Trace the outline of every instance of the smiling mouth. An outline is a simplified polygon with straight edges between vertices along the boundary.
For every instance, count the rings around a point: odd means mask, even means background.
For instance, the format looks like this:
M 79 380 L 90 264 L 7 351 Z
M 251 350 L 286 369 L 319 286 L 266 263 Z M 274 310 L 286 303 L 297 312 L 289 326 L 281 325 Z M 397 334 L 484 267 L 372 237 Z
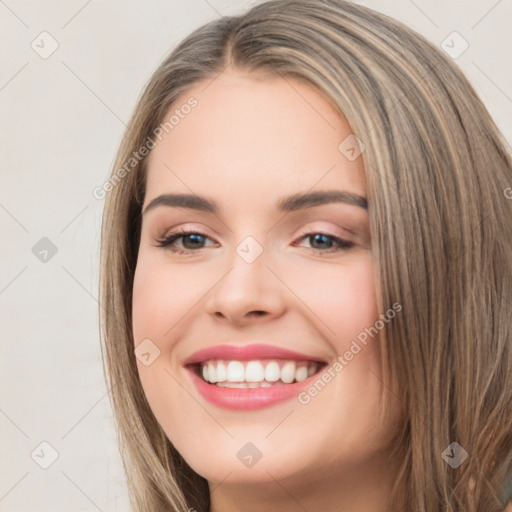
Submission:
M 242 361 L 234 360 L 211 359 L 190 365 L 191 370 L 206 383 L 218 387 L 243 389 L 248 388 L 262 388 L 288 385 L 301 382 L 320 372 L 328 364 L 317 361 L 300 360 L 264 359 Z

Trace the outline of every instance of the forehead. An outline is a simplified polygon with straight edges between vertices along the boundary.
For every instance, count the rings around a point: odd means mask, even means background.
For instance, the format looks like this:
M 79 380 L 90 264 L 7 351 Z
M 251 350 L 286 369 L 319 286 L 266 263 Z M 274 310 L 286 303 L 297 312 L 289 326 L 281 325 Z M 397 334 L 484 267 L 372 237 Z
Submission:
M 323 189 L 330 186 L 358 193 L 365 192 L 364 169 L 361 158 L 350 162 L 337 147 L 352 133 L 349 124 L 333 104 L 311 85 L 291 77 L 265 76 L 228 69 L 215 78 L 195 84 L 175 101 L 165 116 L 166 120 L 173 116 L 172 128 L 163 133 L 149 157 L 146 197 L 150 199 L 159 193 L 176 190 L 188 193 L 214 193 L 228 197 L 235 192 L 248 196 L 281 196 L 284 190 L 298 192 L 310 189 L 317 184 Z M 188 104 L 196 104 L 193 108 L 183 107 Z

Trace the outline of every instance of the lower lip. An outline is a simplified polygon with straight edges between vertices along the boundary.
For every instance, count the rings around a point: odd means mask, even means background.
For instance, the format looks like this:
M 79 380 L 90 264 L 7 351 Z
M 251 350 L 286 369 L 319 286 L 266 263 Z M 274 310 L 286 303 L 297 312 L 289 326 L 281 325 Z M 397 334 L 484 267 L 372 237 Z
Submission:
M 208 402 L 221 407 L 238 410 L 249 410 L 263 408 L 295 397 L 315 379 L 318 374 L 313 375 L 303 381 L 291 384 L 282 385 L 260 388 L 230 388 L 217 386 L 207 383 L 196 374 L 193 370 L 189 370 L 191 374 L 193 381 L 199 392 Z

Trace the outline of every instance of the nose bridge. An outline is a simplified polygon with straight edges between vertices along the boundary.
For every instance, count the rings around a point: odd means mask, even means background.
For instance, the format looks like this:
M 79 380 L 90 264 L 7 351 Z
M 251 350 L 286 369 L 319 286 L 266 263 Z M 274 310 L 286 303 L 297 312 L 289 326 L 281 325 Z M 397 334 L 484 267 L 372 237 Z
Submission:
M 229 260 L 229 269 L 211 291 L 208 303 L 208 311 L 213 314 L 219 314 L 234 321 L 240 321 L 243 317 L 252 312 L 266 313 L 272 315 L 277 314 L 281 308 L 281 293 L 279 289 L 280 283 L 266 266 L 270 264 L 269 257 L 270 251 L 263 246 L 254 236 L 249 235 L 244 237 L 240 243 L 236 246 Z

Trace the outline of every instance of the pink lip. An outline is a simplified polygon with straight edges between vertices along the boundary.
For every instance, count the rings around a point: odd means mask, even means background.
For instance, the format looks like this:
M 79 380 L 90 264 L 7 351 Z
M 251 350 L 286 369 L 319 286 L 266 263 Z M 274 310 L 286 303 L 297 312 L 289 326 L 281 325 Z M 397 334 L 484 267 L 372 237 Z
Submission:
M 262 388 L 229 388 L 219 387 L 213 384 L 209 384 L 202 379 L 191 370 L 190 373 L 193 382 L 202 396 L 209 402 L 217 406 L 237 410 L 250 410 L 262 408 L 286 400 L 296 397 L 301 391 L 310 386 L 313 381 L 318 378 L 318 373 L 311 376 L 303 381 L 291 384 Z
M 209 402 L 217 406 L 238 410 L 248 410 L 262 408 L 297 396 L 301 391 L 309 386 L 318 376 L 318 372 L 303 381 L 291 384 L 261 388 L 226 388 L 207 383 L 196 373 L 195 368 L 190 366 L 211 359 L 236 360 L 240 361 L 270 359 L 305 360 L 326 363 L 322 359 L 270 345 L 254 344 L 245 346 L 235 345 L 220 345 L 204 349 L 195 353 L 185 361 L 184 365 L 187 366 L 193 382 L 201 395 Z
M 196 364 L 207 360 L 214 359 L 235 360 L 242 361 L 264 359 L 276 359 L 307 360 L 321 362 L 326 362 L 321 359 L 271 345 L 255 344 L 242 346 L 240 345 L 219 345 L 200 350 L 196 352 L 185 361 L 184 365 Z

